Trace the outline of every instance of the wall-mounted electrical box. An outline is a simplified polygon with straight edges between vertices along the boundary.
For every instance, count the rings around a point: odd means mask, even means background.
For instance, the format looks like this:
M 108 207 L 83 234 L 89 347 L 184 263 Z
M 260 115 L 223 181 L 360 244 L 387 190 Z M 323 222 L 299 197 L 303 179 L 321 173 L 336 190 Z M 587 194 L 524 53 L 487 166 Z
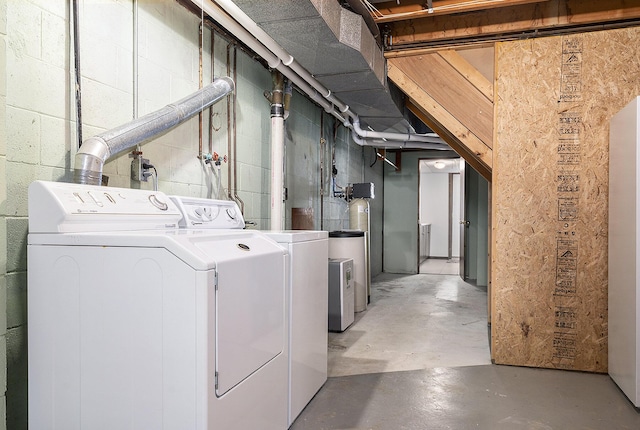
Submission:
M 355 183 L 351 185 L 352 189 L 352 193 L 351 198 L 363 198 L 374 199 L 374 183 Z

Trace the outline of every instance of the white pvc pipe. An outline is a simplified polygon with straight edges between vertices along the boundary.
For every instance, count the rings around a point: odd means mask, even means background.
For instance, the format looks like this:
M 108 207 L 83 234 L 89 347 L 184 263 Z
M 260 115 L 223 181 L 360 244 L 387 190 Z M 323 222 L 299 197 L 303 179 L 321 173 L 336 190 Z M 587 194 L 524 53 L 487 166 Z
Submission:
M 422 149 L 445 150 L 449 150 L 449 147 L 440 143 L 432 142 L 425 141 L 425 142 L 404 141 L 404 142 L 399 141 L 371 138 L 363 138 L 357 135 L 355 131 L 352 130 L 352 139 L 357 144 L 361 146 L 373 146 L 377 148 L 386 148 L 409 149 Z M 440 138 L 437 138 L 437 142 L 441 142 Z
M 210 1 L 192 0 L 195 5 L 202 8 L 208 15 L 212 17 L 221 25 L 266 61 L 270 67 L 278 70 L 292 82 L 296 86 L 324 108 L 326 112 L 332 114 L 344 124 L 348 123 L 345 117 L 336 112 L 333 104 L 324 98 L 306 81 L 283 63 L 273 52 L 268 49 L 241 25 L 233 19 L 223 10 L 216 4 Z
M 271 230 L 283 230 L 284 196 L 284 120 L 283 116 L 272 116 L 271 121 L 271 216 Z
M 365 130 L 360 127 L 359 118 L 356 118 L 352 121 L 353 129 L 357 135 L 363 138 L 398 140 L 405 142 L 425 142 L 436 143 L 441 141 L 437 134 L 433 133 L 425 134 L 420 134 L 410 133 L 404 134 L 400 133 L 378 132 L 369 130 Z
M 234 19 L 280 59 L 284 65 L 290 68 L 330 102 L 336 106 L 340 112 L 355 118 L 355 114 L 351 112 L 348 106 L 332 95 L 330 90 L 325 87 L 318 81 L 301 65 L 287 52 L 235 4 L 229 0 L 214 0 L 221 7 Z
M 200 8 L 266 61 L 269 66 L 279 71 L 312 99 L 324 108 L 326 112 L 334 116 L 346 127 L 352 129 L 358 137 L 357 143 L 361 145 L 383 147 L 399 147 L 387 141 L 401 142 L 400 146 L 408 142 L 413 142 L 420 148 L 429 149 L 429 143 L 443 142 L 435 135 L 426 135 L 365 131 L 360 128 L 358 117 L 349 107 L 334 96 L 289 54 L 232 2 L 228 0 L 191 0 L 193 4 Z M 424 141 L 422 146 L 417 144 Z

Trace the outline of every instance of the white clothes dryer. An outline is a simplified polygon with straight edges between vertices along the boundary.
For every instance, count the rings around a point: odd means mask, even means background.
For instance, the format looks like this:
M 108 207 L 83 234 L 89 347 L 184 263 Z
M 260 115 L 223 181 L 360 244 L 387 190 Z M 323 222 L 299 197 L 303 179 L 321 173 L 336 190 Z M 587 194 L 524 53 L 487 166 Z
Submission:
M 29 187 L 28 283 L 29 419 L 31 428 L 98 429 L 285 429 L 287 425 L 287 340 L 284 284 L 286 252 L 259 232 L 242 230 L 184 230 L 177 227 L 182 214 L 169 198 L 160 192 L 37 181 Z
M 313 231 L 291 230 L 289 231 L 261 231 L 268 237 L 274 240 L 288 253 L 289 261 L 286 277 L 286 290 L 288 339 L 288 426 L 290 426 L 303 409 L 327 380 L 328 340 L 328 231 Z M 197 198 L 169 196 L 184 215 L 179 227 L 201 229 L 216 228 L 237 222 L 245 225 L 236 202 Z

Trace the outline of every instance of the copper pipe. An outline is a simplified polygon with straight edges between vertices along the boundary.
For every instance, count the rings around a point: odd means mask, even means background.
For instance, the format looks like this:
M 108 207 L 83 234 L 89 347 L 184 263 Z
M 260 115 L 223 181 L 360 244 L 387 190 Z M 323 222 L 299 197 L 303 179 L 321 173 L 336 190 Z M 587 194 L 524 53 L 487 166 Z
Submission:
M 211 60 L 211 79 L 212 83 L 215 78 L 215 30 L 211 27 L 211 48 L 210 52 Z M 209 110 L 209 129 L 208 144 L 209 154 L 213 154 L 213 130 L 214 132 L 213 124 L 214 110 L 212 106 Z
M 203 25 L 201 20 L 199 27 L 199 89 L 203 88 Z M 203 159 L 203 118 L 202 111 L 198 112 L 199 124 L 199 142 L 198 159 L 201 160 Z
M 320 126 L 320 167 L 319 165 L 320 173 L 320 230 L 323 230 L 324 204 L 324 175 L 325 153 L 325 144 L 326 142 L 324 136 L 324 113 L 325 112 L 321 111 Z
M 227 152 L 232 159 L 229 164 L 228 170 L 228 185 L 227 192 L 229 200 L 233 200 L 232 187 L 233 185 L 231 181 L 232 179 L 232 163 L 235 164 L 235 156 L 232 157 L 231 146 L 231 107 L 232 97 L 227 97 L 227 143 L 228 148 Z M 230 57 L 231 43 L 228 43 L 226 56 L 227 76 L 229 76 L 231 72 L 230 67 Z
M 240 209 L 242 214 L 244 215 L 244 203 L 237 193 L 237 155 L 236 113 L 237 91 L 234 91 L 232 96 L 233 102 L 233 144 L 234 182 L 234 198 L 240 205 Z M 234 44 L 233 57 L 233 67 L 234 83 L 237 78 L 237 50 Z

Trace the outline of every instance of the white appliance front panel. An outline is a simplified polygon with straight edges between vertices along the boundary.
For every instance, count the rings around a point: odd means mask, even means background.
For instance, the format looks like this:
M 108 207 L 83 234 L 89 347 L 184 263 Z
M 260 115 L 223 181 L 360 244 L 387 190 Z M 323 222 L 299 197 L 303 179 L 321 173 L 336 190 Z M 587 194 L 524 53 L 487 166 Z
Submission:
M 133 430 L 162 428 L 169 430 L 195 429 L 280 430 L 287 428 L 287 357 L 282 353 L 219 398 L 215 392 L 215 271 L 196 271 L 163 248 L 129 248 L 101 246 L 28 245 L 29 409 L 30 428 L 58 430 Z
M 291 284 L 290 313 L 290 397 L 289 424 L 291 424 L 327 380 L 328 310 L 328 238 L 323 239 L 300 242 L 294 240 L 289 245 L 291 262 L 290 267 Z
M 235 252 L 245 253 L 245 257 L 220 261 L 217 266 L 218 276 L 218 285 L 216 293 L 216 371 L 218 375 L 217 395 L 222 396 L 280 354 L 287 356 L 285 349 L 287 334 L 285 328 L 285 285 L 284 272 L 286 254 L 281 249 L 266 255 L 263 250 L 276 245 L 264 238 L 254 238 L 237 244 Z M 254 251 L 260 251 L 259 258 L 251 256 Z
M 207 417 L 206 404 L 198 400 L 196 387 L 202 378 L 205 384 L 207 375 L 197 369 L 198 355 L 205 351 L 201 326 L 197 324 L 198 307 L 206 307 L 206 301 L 197 300 L 213 288 L 214 272 L 196 272 L 164 249 L 146 249 L 99 247 L 30 246 L 28 278 L 29 376 L 29 428 L 66 430 L 95 429 L 205 429 Z

